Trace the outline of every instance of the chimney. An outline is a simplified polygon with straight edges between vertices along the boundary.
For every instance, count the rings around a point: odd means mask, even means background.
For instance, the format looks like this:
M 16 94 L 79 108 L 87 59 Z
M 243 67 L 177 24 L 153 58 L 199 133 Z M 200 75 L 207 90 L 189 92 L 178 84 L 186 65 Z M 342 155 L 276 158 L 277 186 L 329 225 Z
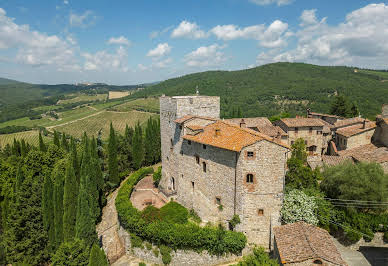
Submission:
M 365 129 L 366 127 L 366 119 L 364 119 L 362 129 Z
M 215 136 L 220 136 L 220 129 L 218 128 L 216 129 L 215 130 Z
M 246 128 L 246 124 L 244 120 L 245 119 L 241 119 L 240 124 L 240 128 Z
M 307 110 L 307 117 L 309 118 L 311 113 L 311 109 L 309 107 Z

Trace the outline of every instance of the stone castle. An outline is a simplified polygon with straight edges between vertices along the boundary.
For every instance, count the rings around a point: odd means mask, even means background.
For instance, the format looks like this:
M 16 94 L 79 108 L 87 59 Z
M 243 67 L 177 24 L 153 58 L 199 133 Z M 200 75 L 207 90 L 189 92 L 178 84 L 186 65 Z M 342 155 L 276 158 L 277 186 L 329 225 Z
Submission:
M 220 98 L 215 96 L 179 96 L 171 97 L 161 96 L 160 101 L 160 118 L 162 162 L 162 177 L 159 187 L 168 198 L 176 200 L 187 208 L 195 210 L 204 222 L 220 223 L 227 227 L 230 221 L 235 215 L 239 216 L 241 223 L 234 229 L 245 233 L 249 243 L 254 243 L 271 249 L 273 245 L 273 233 L 272 228 L 281 224 L 280 217 L 280 210 L 282 205 L 284 189 L 284 180 L 289 147 L 277 138 L 263 134 L 246 126 L 246 122 L 236 123 L 232 121 L 220 120 Z

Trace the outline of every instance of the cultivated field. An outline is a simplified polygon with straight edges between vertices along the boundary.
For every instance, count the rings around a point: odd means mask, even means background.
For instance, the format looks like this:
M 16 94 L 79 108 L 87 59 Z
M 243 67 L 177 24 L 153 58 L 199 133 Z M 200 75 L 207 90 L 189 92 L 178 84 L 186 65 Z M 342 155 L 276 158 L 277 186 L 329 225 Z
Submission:
M 0 135 L 0 146 L 2 149 L 5 145 L 10 144 L 12 144 L 14 139 L 19 140 L 24 139 L 26 142 L 36 146 L 38 146 L 39 142 L 39 131 L 35 130 L 31 130 L 33 131 L 29 131 L 14 133 L 10 134 Z M 43 136 L 44 143 L 48 143 L 51 139 L 51 138 Z
M 130 95 L 130 92 L 128 91 L 109 91 L 109 99 L 116 99 L 124 97 Z
M 105 140 L 109 136 L 109 132 L 110 123 L 111 121 L 116 131 L 123 133 L 127 123 L 129 127 L 134 127 L 138 120 L 142 124 L 146 122 L 146 121 L 150 116 L 157 117 L 157 115 L 149 113 L 143 112 L 134 111 L 122 113 L 108 111 L 104 111 L 96 115 L 83 119 L 61 126 L 57 126 L 52 128 L 60 132 L 64 132 L 75 137 L 80 138 L 85 131 L 89 136 L 97 136 L 98 131 L 102 128 L 102 135 Z
M 370 70 L 366 70 L 358 69 L 357 72 L 362 73 L 373 75 L 377 76 L 385 80 L 388 80 L 388 72 L 376 71 Z
M 116 111 L 125 112 L 133 110 L 145 111 L 157 113 L 159 112 L 159 99 L 157 98 L 150 97 L 148 98 L 143 98 L 130 101 L 124 103 L 113 107 L 111 109 Z
M 107 99 L 107 94 L 99 94 L 93 95 L 81 94 L 77 94 L 76 97 L 70 99 L 60 100 L 56 103 L 59 104 L 65 104 L 81 102 L 86 101 L 103 101 Z

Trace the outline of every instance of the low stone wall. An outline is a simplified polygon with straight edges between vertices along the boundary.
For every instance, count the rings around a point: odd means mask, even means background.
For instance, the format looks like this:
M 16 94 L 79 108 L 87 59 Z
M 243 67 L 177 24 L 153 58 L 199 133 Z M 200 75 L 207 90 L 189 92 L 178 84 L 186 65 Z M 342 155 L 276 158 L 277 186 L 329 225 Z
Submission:
M 213 265 L 237 261 L 241 256 L 232 255 L 222 256 L 217 256 L 211 255 L 206 251 L 199 253 L 193 251 L 181 250 L 172 250 L 171 255 L 172 259 L 170 265 L 174 266 Z M 124 244 L 126 254 L 129 254 L 136 257 L 140 258 L 146 262 L 158 264 L 163 265 L 162 256 L 160 252 L 157 258 L 152 250 L 159 248 L 153 245 L 151 250 L 148 250 L 145 246 L 142 250 L 142 248 L 131 248 L 131 242 L 129 233 L 120 225 L 118 232 L 119 236 Z M 249 248 L 245 248 L 243 251 L 244 254 L 250 252 Z

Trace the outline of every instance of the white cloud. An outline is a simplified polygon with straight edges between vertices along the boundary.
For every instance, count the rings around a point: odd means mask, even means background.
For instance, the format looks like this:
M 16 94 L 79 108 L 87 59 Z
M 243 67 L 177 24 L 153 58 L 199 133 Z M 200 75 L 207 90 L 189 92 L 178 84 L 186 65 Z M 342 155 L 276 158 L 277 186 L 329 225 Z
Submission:
M 154 61 L 151 66 L 153 67 L 160 68 L 165 68 L 172 62 L 172 58 L 166 58 L 166 59 L 158 61 Z
M 314 10 L 308 10 L 303 12 L 300 19 L 302 28 L 295 34 L 297 41 L 297 48 L 286 51 L 272 51 L 271 54 L 261 54 L 258 59 L 259 61 L 267 56 L 272 61 L 300 61 L 319 64 L 340 65 L 355 65 L 363 67 L 385 68 L 388 61 L 388 5 L 382 4 L 371 4 L 362 8 L 355 10 L 347 15 L 345 21 L 335 26 L 329 26 L 326 22 L 326 18 L 319 21 L 316 17 Z
M 68 0 L 64 0 L 63 2 L 66 6 L 67 4 L 68 6 L 69 2 Z
M 160 31 L 152 31 L 149 36 L 151 38 L 149 39 L 154 39 L 160 36 L 161 36 L 169 31 L 173 28 L 173 26 L 169 26 L 165 28 Z
M 227 60 L 227 59 L 224 54 L 224 53 L 220 51 L 226 47 L 227 46 L 221 46 L 217 44 L 212 44 L 214 45 L 200 47 L 193 51 L 188 54 L 185 55 L 184 61 L 185 61 L 187 66 L 193 67 L 216 66 Z
M 75 58 L 75 50 L 71 42 L 62 39 L 55 35 L 49 35 L 35 31 L 30 30 L 29 25 L 19 25 L 15 23 L 13 18 L 8 18 L 4 9 L 0 8 L 0 49 L 16 49 L 16 61 L 22 64 L 37 66 L 48 65 L 56 65 L 58 70 L 77 69 L 77 66 Z
M 121 36 L 116 38 L 112 37 L 108 40 L 108 44 L 117 44 L 129 46 L 131 43 L 128 39 L 123 36 Z
M 150 50 L 147 54 L 147 56 L 152 57 L 161 57 L 170 53 L 171 49 L 171 46 L 168 45 L 168 43 L 159 43 L 156 48 Z
M 207 34 L 202 30 L 200 28 L 196 23 L 192 23 L 188 21 L 182 21 L 178 27 L 174 29 L 171 35 L 172 38 L 179 38 L 198 39 L 207 37 Z
M 294 1 L 292 0 L 248 0 L 251 2 L 258 5 L 266 5 L 277 4 L 279 6 L 291 4 Z
M 95 24 L 97 19 L 97 17 L 94 13 L 94 12 L 90 10 L 86 10 L 83 14 L 80 14 L 70 13 L 69 20 L 70 26 L 75 27 L 86 28 L 91 26 Z
M 85 59 L 84 70 L 92 70 L 99 71 L 103 70 L 114 71 L 119 71 L 126 72 L 129 70 L 127 62 L 128 62 L 128 57 L 127 50 L 122 46 L 120 46 L 115 53 L 110 53 L 104 50 L 96 52 L 95 54 L 87 53 L 83 53 L 82 55 Z
M 138 64 L 138 68 L 142 71 L 144 71 L 148 69 L 147 67 L 142 64 Z
M 269 48 L 284 46 L 286 45 L 286 39 L 290 36 L 290 32 L 287 32 L 288 24 L 283 22 L 279 20 L 275 20 L 271 25 L 266 28 L 265 24 L 249 26 L 244 28 L 241 28 L 235 25 L 219 25 L 213 28 L 210 32 L 214 34 L 218 39 L 226 40 L 245 39 L 253 39 L 258 40 L 261 46 Z

